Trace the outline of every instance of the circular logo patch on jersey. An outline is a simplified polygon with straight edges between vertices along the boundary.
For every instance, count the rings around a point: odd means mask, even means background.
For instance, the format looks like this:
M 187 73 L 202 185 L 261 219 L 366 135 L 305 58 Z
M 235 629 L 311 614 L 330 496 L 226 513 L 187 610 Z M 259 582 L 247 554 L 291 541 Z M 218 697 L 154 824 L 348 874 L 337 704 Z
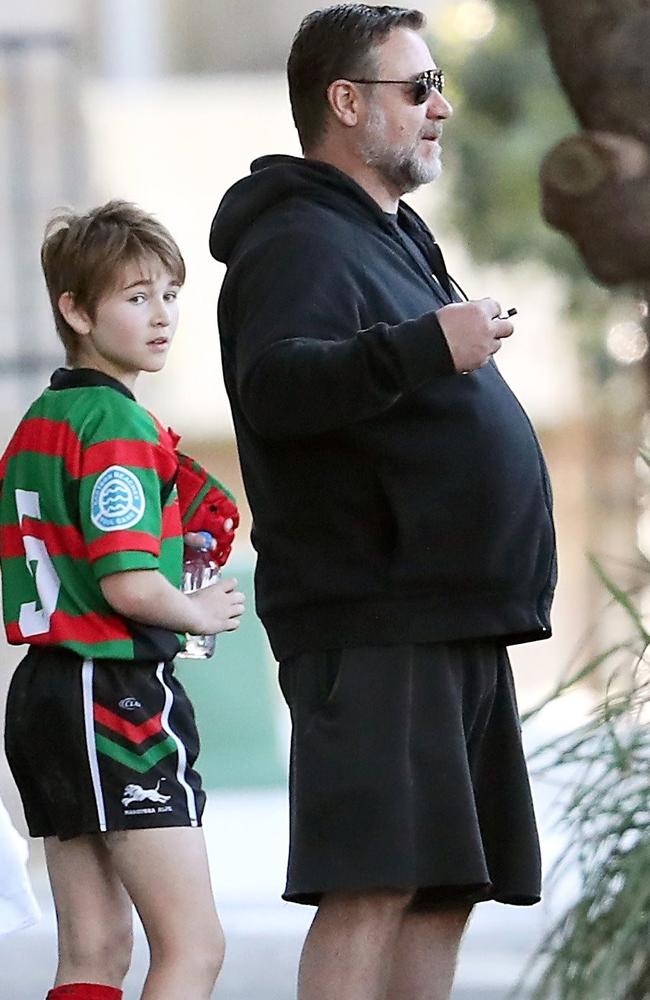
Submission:
M 136 476 L 126 468 L 115 465 L 105 470 L 96 481 L 91 496 L 91 521 L 101 531 L 113 531 L 127 529 L 138 523 L 144 514 L 145 506 L 144 493 L 140 482 Z

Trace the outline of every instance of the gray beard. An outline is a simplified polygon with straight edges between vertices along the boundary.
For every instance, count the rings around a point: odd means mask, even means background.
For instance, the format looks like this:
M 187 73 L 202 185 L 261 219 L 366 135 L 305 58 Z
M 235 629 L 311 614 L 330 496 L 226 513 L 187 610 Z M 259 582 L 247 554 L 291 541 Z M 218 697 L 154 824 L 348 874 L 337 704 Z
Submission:
M 441 174 L 442 166 L 439 158 L 425 163 L 417 154 L 418 139 L 411 147 L 397 148 L 393 146 L 387 146 L 380 136 L 383 124 L 383 116 L 377 107 L 373 107 L 368 118 L 366 134 L 360 146 L 361 153 L 367 165 L 373 168 L 389 185 L 402 194 L 410 192 L 434 180 Z

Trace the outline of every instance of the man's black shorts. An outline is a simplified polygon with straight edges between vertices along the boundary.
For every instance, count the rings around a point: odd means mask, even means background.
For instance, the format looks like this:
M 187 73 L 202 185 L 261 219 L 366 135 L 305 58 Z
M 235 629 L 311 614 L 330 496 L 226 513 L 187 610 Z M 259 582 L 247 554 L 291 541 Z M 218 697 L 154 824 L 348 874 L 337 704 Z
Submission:
M 506 649 L 492 642 L 480 641 L 345 649 L 297 655 L 280 664 L 280 682 L 293 722 L 290 774 L 290 846 L 285 900 L 316 905 L 327 891 L 360 891 L 382 888 L 416 890 L 415 904 L 427 907 L 454 900 L 473 902 L 486 899 L 525 905 L 540 899 L 540 854 L 511 670 Z
M 62 840 L 93 832 L 200 825 L 205 799 L 199 774 L 192 768 L 200 748 L 193 710 L 185 691 L 173 675 L 173 664 L 116 660 L 84 660 L 73 652 L 57 647 L 31 648 L 13 676 L 7 700 L 5 742 L 8 761 L 21 796 L 30 834 L 35 837 L 57 836 Z

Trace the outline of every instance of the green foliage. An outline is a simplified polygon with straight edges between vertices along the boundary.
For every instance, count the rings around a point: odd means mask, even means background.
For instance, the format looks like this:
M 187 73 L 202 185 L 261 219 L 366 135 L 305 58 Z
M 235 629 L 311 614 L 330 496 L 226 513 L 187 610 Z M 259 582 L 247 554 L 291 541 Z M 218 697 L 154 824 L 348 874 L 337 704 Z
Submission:
M 447 71 L 450 99 L 458 112 L 446 127 L 452 139 L 446 152 L 453 163 L 453 189 L 449 204 L 449 223 L 466 236 L 474 258 L 481 262 L 515 263 L 524 260 L 540 260 L 581 290 L 573 295 L 578 304 L 592 284 L 587 277 L 583 263 L 570 242 L 549 228 L 540 217 L 538 173 L 542 157 L 560 138 L 576 130 L 575 121 L 549 61 L 544 36 L 530 0 L 497 0 L 494 5 L 498 17 L 494 30 L 480 42 L 451 43 L 445 40 L 445 18 L 430 23 L 434 36 L 431 44 L 437 60 Z
M 569 836 L 569 847 L 551 875 L 551 883 L 569 867 L 577 867 L 581 883 L 579 899 L 565 911 L 545 939 L 528 978 L 537 978 L 532 1000 L 646 1000 L 650 995 L 650 744 L 650 665 L 648 658 L 650 639 L 634 595 L 616 584 L 594 560 L 594 566 L 615 603 L 625 613 L 630 627 L 630 637 L 603 653 L 560 684 L 549 700 L 559 696 L 590 674 L 608 668 L 605 696 L 584 725 L 539 749 L 535 755 L 543 773 L 557 777 L 568 766 L 573 777 L 562 810 L 561 825 Z

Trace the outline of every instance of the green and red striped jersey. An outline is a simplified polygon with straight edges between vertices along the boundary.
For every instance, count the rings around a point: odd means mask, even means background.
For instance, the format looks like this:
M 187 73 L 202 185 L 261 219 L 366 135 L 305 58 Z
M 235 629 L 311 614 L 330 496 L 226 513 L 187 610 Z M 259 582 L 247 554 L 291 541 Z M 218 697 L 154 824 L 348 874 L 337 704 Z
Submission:
M 171 659 L 182 646 L 182 638 L 165 629 L 140 625 L 117 614 L 104 599 L 98 581 L 115 572 L 142 569 L 157 569 L 175 586 L 180 586 L 182 567 L 182 529 L 175 481 L 178 465 L 172 437 L 119 381 L 92 369 L 57 370 L 48 387 L 25 414 L 0 461 L 0 558 L 5 629 L 10 643 L 65 646 L 88 658 Z

